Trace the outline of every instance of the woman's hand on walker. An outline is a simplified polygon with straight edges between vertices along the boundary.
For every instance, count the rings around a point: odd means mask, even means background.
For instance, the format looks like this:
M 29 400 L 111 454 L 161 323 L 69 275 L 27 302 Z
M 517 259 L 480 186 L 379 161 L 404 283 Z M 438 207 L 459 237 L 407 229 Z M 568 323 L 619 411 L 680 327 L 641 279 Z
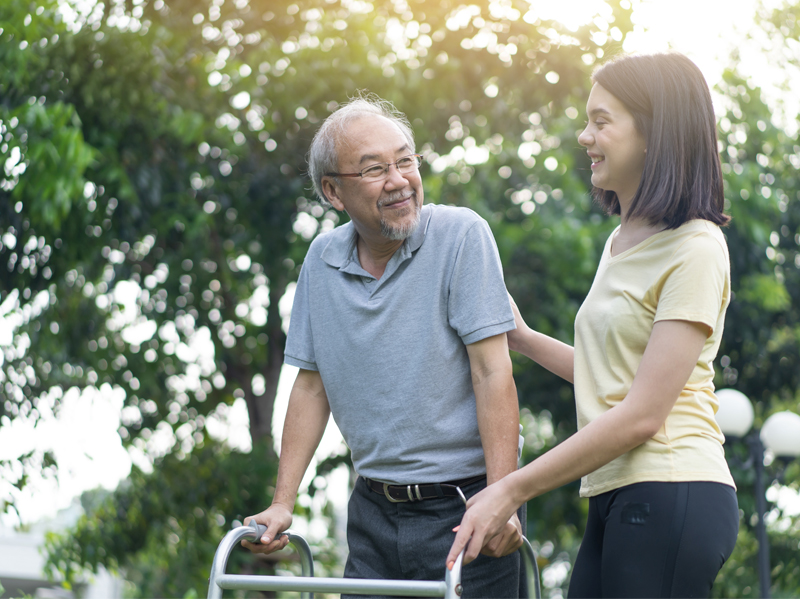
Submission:
M 494 557 L 502 557 L 512 553 L 519 549 L 523 542 L 522 526 L 516 513 L 513 513 L 498 535 L 488 539 L 481 550 L 481 554 Z
M 474 496 L 467 502 L 467 510 L 458 529 L 457 534 L 446 560 L 447 569 L 452 569 L 456 559 L 461 551 L 466 547 L 463 564 L 467 564 L 475 559 L 481 552 L 485 545 L 499 534 L 503 534 L 517 508 L 508 489 L 507 477 L 491 485 Z M 522 543 L 521 532 L 519 538 L 515 540 L 516 546 L 512 551 L 517 549 Z M 493 551 L 487 554 L 496 555 Z

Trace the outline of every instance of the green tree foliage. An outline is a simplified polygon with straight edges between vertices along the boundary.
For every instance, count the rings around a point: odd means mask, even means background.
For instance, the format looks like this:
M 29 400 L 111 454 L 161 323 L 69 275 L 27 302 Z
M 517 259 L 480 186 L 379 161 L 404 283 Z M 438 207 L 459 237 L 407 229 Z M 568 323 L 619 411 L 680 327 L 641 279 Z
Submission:
M 55 2 L 12 0 L 0 7 L 0 51 L 5 69 L 0 74 L 1 174 L 0 205 L 0 316 L 13 325 L 12 336 L 0 337 L 0 427 L 15 419 L 34 420 L 59 404 L 63 390 L 73 386 L 124 390 L 122 440 L 156 459 L 152 474 L 134 470 L 128 483 L 102 501 L 87 504 L 87 515 L 68 536 L 49 540 L 50 566 L 70 577 L 100 564 L 125 570 L 140 596 L 201 594 L 215 545 L 233 520 L 267 506 L 274 463 L 270 437 L 272 410 L 285 337 L 279 302 L 297 276 L 309 240 L 344 219 L 314 199 L 305 172 L 305 152 L 320 121 L 359 89 L 390 99 L 410 117 L 427 164 L 422 168 L 427 201 L 469 206 L 489 220 L 497 239 L 509 288 L 532 327 L 571 343 L 574 315 L 589 288 L 605 238 L 614 225 L 590 202 L 588 162 L 576 140 L 595 62 L 616 52 L 631 26 L 629 3 L 613 1 L 594 21 L 576 31 L 540 18 L 523 0 L 461 2 L 306 0 L 106 0 L 67 25 L 58 17 Z M 721 90 L 729 102 L 719 128 L 732 223 L 728 229 L 735 293 L 720 354 L 718 386 L 736 386 L 757 402 L 758 423 L 777 409 L 797 409 L 798 202 L 800 148 L 772 122 L 758 91 L 733 70 Z M 573 484 L 529 503 L 528 535 L 539 547 L 549 595 L 564 592 L 584 524 L 586 507 Z M 527 442 L 523 458 L 530 460 L 575 432 L 572 387 L 517 356 L 514 366 Z M 754 506 L 746 471 L 736 471 L 744 517 L 740 544 L 715 592 L 721 596 L 748 596 L 756 589 L 754 543 L 750 528 Z M 241 397 L 248 405 L 253 454 L 231 453 L 209 437 L 204 425 L 211 414 Z M 777 514 L 772 529 L 775 591 L 797 595 L 796 522 Z M 762 25 L 789 39 L 797 33 L 796 8 L 765 16 Z M 23 486 L 26 473 L 53 458 L 35 455 L 0 465 Z M 164 457 L 153 454 L 152 438 L 171 431 L 177 443 Z M 786 482 L 797 487 L 797 466 L 786 472 Z
M 230 528 L 232 518 L 241 518 L 259 511 L 272 495 L 271 485 L 276 475 L 274 461 L 254 460 L 250 454 L 231 452 L 217 444 L 208 443 L 194 449 L 186 458 L 180 458 L 174 453 L 157 460 L 152 473 L 145 473 L 135 466 L 128 480 L 114 493 L 84 493 L 83 504 L 86 512 L 69 536 L 48 535 L 47 546 L 50 572 L 60 572 L 68 582 L 78 581 L 86 568 L 96 570 L 99 565 L 126 573 L 134 595 L 138 597 L 184 597 L 190 589 L 201 595 L 207 590 L 211 561 L 218 543 Z M 253 571 L 242 553 L 233 553 L 230 565 L 232 572 Z M 255 450 L 267 455 L 268 448 L 256 446 Z
M 296 196 L 303 193 L 304 181 L 283 176 L 257 135 L 269 136 L 264 122 L 253 123 L 250 139 L 238 130 L 243 111 L 231 109 L 232 95 L 207 85 L 205 67 L 214 58 L 196 27 L 190 37 L 176 35 L 185 24 L 178 11 L 153 11 L 162 21 L 149 22 L 138 8 L 138 21 L 115 4 L 101 20 L 87 19 L 76 32 L 69 32 L 54 15 L 52 5 L 30 18 L 28 2 L 6 4 L 4 22 L 48 23 L 50 28 L 4 30 L 5 49 L 26 38 L 27 80 L 19 83 L 12 71 L 3 87 L 9 115 L 5 190 L 3 256 L 9 267 L 3 271 L 4 313 L 14 326 L 14 338 L 5 354 L 4 395 L 0 409 L 6 417 L 37 419 L 40 396 L 52 388 L 109 384 L 126 392 L 123 440 L 146 449 L 146 441 L 159 426 L 173 429 L 185 452 L 203 440 L 204 420 L 218 405 L 242 396 L 248 403 L 253 441 L 268 438 L 284 339 L 278 303 L 293 272 L 292 252 L 302 258 L 303 248 L 291 231 Z M 214 347 L 211 362 L 197 352 L 198 343 Z
M 738 75 L 735 66 L 725 76 L 721 90 L 728 103 L 725 116 L 719 121 L 727 199 L 733 220 L 726 233 L 731 253 L 734 298 L 729 309 L 718 364 L 718 387 L 733 387 L 745 393 L 754 402 L 757 427 L 771 414 L 786 409 L 800 414 L 800 381 L 796 366 L 800 361 L 800 178 L 800 147 L 795 136 L 787 134 L 775 118 L 775 101 L 768 107 L 760 89 Z M 737 467 L 746 457 L 746 450 L 736 445 L 727 449 L 728 455 L 739 459 L 731 460 L 743 516 L 736 550 L 718 578 L 716 596 L 760 598 L 757 574 L 757 544 L 754 532 L 756 518 L 753 471 Z M 795 597 L 800 590 L 800 563 L 798 557 L 800 523 L 796 508 L 772 505 L 767 517 L 773 597 Z M 762 7 L 757 16 L 758 33 L 770 40 L 770 47 L 783 49 L 773 57 L 788 76 L 797 77 L 800 59 L 795 42 L 800 31 L 800 4 L 786 1 L 781 7 L 768 10 Z M 773 486 L 767 497 L 773 499 L 782 485 L 797 493 L 800 488 L 800 467 L 795 460 L 785 471 L 777 460 L 766 472 Z M 795 121 L 792 129 L 797 130 L 797 105 L 784 107 Z
M 229 514 L 222 499 L 208 491 L 202 524 L 181 521 L 176 512 L 194 516 L 192 501 L 166 473 L 199 460 L 236 465 L 239 458 L 214 450 L 203 425 L 217 407 L 243 397 L 248 404 L 253 442 L 268 441 L 284 337 L 278 302 L 296 274 L 312 235 L 335 226 L 340 218 L 312 198 L 304 171 L 306 146 L 321 119 L 360 88 L 391 99 L 411 117 L 433 172 L 425 177 L 430 200 L 471 206 L 503 227 L 511 194 L 535 183 L 546 195 L 560 187 L 583 189 L 568 167 L 578 151 L 565 109 L 585 94 L 589 65 L 605 52 L 591 37 L 626 21 L 627 12 L 615 8 L 597 23 L 576 32 L 537 19 L 525 3 L 435 4 L 352 3 L 198 2 L 101 3 L 67 27 L 48 3 L 34 10 L 24 1 L 5 6 L 3 47 L 20 67 L 3 75 L 3 101 L 21 116 L 6 121 L 21 149 L 6 187 L 3 258 L 4 313 L 14 325 L 13 338 L 4 347 L 3 418 L 33 420 L 59 403 L 64 388 L 90 386 L 124 390 L 122 440 L 146 453 L 154 435 L 172 430 L 177 444 L 148 477 L 134 470 L 130 483 L 87 516 L 68 539 L 51 540 L 51 565 L 69 576 L 98 564 L 139 570 L 139 593 L 179 595 L 193 579 L 177 568 L 171 581 L 141 575 L 162 564 L 195 565 L 190 545 L 165 543 L 169 535 L 196 526 L 213 538 L 216 515 L 241 516 L 239 488 L 213 489 L 231 496 Z M 138 502 L 150 508 L 119 513 L 118 530 L 106 524 L 111 510 Z M 535 204 L 523 194 L 513 199 L 517 225 Z M 199 491 L 212 487 L 206 471 L 193 474 Z M 214 347 L 211 362 L 195 351 L 199 341 Z M 57 168 L 33 162 L 46 154 Z M 553 203 L 565 197 L 556 190 Z

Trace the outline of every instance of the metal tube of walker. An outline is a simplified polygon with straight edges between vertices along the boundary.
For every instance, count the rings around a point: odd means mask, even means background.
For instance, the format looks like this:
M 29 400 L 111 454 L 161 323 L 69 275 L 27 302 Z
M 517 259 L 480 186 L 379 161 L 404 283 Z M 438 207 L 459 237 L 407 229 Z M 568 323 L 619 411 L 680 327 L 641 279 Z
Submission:
M 265 526 L 251 521 L 250 524 L 235 528 L 229 532 L 220 543 L 213 559 L 209 582 L 208 598 L 222 598 L 223 587 L 219 585 L 227 576 L 225 572 L 230 554 L 235 546 L 243 539 L 248 538 L 256 543 L 266 530 Z M 301 572 L 304 577 L 313 577 L 313 558 L 310 547 L 305 539 L 291 530 L 287 530 L 283 533 L 289 537 L 289 541 L 296 549 L 300 557 Z M 312 598 L 314 594 L 302 594 L 302 598 Z
M 464 551 L 458 556 L 452 570 L 445 569 L 445 581 L 416 581 L 330 578 L 313 578 L 313 557 L 307 541 L 301 536 L 290 530 L 284 532 L 300 555 L 302 577 L 251 576 L 225 574 L 229 556 L 233 549 L 245 537 L 257 542 L 266 530 L 265 526 L 251 522 L 250 525 L 238 527 L 229 532 L 222 540 L 215 555 L 209 579 L 208 598 L 222 598 L 222 589 L 242 589 L 268 591 L 300 591 L 303 598 L 313 598 L 313 592 L 346 593 L 373 595 L 389 595 L 455 598 L 461 598 L 462 592 L 461 575 Z M 541 598 L 538 566 L 535 553 L 527 539 L 523 538 L 521 551 L 529 592 L 533 590 L 535 598 Z

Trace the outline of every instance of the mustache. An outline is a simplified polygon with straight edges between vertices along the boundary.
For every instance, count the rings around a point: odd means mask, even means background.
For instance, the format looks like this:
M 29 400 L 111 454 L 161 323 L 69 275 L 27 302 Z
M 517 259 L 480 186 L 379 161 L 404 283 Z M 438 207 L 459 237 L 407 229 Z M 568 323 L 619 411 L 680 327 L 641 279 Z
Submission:
M 403 200 L 409 197 L 414 197 L 415 195 L 413 192 L 409 193 L 402 191 L 396 191 L 398 192 L 393 192 L 378 201 L 377 208 L 381 208 L 388 204 Z

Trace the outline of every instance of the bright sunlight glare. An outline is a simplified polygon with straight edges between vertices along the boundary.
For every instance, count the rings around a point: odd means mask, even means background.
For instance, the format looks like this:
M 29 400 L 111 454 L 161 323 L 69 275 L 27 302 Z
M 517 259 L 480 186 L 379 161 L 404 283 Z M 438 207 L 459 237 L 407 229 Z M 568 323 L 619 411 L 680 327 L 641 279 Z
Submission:
M 773 110 L 775 124 L 785 129 L 790 134 L 797 133 L 797 106 L 796 96 L 787 91 L 787 84 L 787 74 L 780 64 L 764 58 L 763 48 L 770 47 L 770 41 L 763 39 L 764 34 L 752 26 L 760 2 L 754 0 L 629 0 L 633 8 L 632 20 L 634 28 L 625 38 L 622 49 L 627 53 L 647 53 L 677 51 L 687 55 L 702 71 L 709 85 L 714 88 L 721 80 L 724 69 L 731 65 L 731 55 L 738 54 L 738 71 L 763 90 L 766 101 Z M 612 13 L 611 8 L 602 0 L 530 0 L 531 11 L 523 18 L 530 23 L 537 18 L 556 20 L 572 31 L 592 21 L 602 28 L 608 26 Z M 781 4 L 781 0 L 764 0 L 760 3 L 766 11 L 776 8 Z M 720 97 L 715 95 L 715 104 L 718 114 L 722 112 Z
M 612 14 L 612 8 L 602 0 L 562 0 L 557 2 L 550 0 L 530 0 L 530 10 L 523 19 L 527 22 L 534 22 L 538 19 L 558 21 L 571 31 L 575 31 L 595 18 L 608 19 Z

